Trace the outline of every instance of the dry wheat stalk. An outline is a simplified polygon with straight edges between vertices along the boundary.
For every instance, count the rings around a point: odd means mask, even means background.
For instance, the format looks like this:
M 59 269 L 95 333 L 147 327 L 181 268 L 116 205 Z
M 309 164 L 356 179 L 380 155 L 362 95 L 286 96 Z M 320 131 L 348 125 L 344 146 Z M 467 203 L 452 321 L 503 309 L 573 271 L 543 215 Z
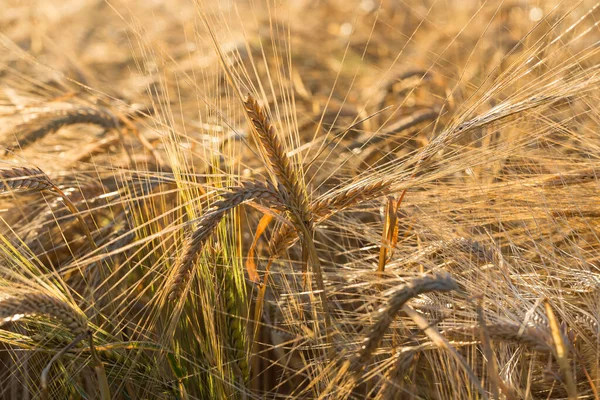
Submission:
M 192 274 L 194 264 L 202 249 L 205 243 L 219 223 L 228 211 L 248 201 L 263 201 L 276 208 L 281 208 L 281 202 L 278 193 L 272 185 L 268 183 L 249 182 L 238 187 L 232 188 L 229 192 L 224 194 L 221 199 L 214 203 L 210 209 L 201 217 L 198 228 L 194 230 L 187 240 L 183 256 L 176 266 L 176 270 L 170 291 L 170 298 L 176 298 L 183 288 L 184 284 Z
M 108 130 L 113 129 L 117 129 L 119 125 L 118 119 L 107 109 L 100 107 L 84 107 L 86 106 L 67 109 L 51 110 L 44 113 L 35 114 L 31 120 L 19 126 L 15 135 L 16 136 L 20 147 L 25 147 L 49 134 L 55 132 L 64 126 L 78 124 L 89 124 L 96 125 Z
M 16 190 L 21 189 L 30 189 L 39 190 L 52 189 L 54 185 L 43 171 L 37 168 L 19 167 L 15 167 L 13 168 L 0 170 L 0 191 Z
M 412 298 L 424 293 L 436 291 L 441 292 L 445 292 L 459 289 L 458 285 L 450 275 L 438 275 L 434 276 L 428 276 L 415 279 L 408 283 L 403 287 L 395 292 L 389 300 L 387 306 L 381 311 L 377 321 L 370 330 L 365 340 L 365 344 L 361 348 L 353 364 L 353 370 L 357 371 L 363 368 L 369 360 L 371 356 L 378 346 L 385 333 L 403 306 L 407 302 Z
M 0 298 L 0 325 L 8 322 L 13 321 L 25 316 L 37 316 L 41 315 L 54 318 L 58 320 L 76 335 L 84 334 L 88 333 L 87 319 L 83 314 L 77 311 L 70 305 L 64 301 L 50 295 L 38 292 L 22 292 L 12 295 L 10 295 Z

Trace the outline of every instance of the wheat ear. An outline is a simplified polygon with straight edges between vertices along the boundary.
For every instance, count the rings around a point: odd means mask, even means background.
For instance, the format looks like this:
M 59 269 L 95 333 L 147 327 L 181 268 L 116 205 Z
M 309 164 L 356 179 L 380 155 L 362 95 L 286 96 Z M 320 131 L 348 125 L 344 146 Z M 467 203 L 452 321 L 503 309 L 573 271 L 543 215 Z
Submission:
M 367 144 L 372 146 L 383 141 L 386 142 L 392 138 L 397 137 L 399 133 L 410 129 L 426 121 L 432 121 L 438 118 L 440 114 L 440 109 L 429 109 L 427 110 L 418 111 L 387 126 L 384 132 L 379 133 L 375 135 L 370 133 L 363 138 L 359 138 L 356 143 L 351 144 L 349 147 L 350 150 L 357 148 L 366 146 Z
M 428 276 L 415 279 L 408 283 L 403 287 L 395 292 L 389 300 L 387 306 L 382 310 L 375 323 L 370 330 L 358 354 L 354 363 L 353 370 L 357 371 L 363 368 L 369 360 L 371 356 L 378 346 L 385 333 L 405 303 L 411 299 L 421 294 L 435 291 L 440 292 L 446 292 L 458 289 L 458 285 L 450 275 L 438 275 L 436 276 Z
M 273 174 L 277 180 L 279 193 L 289 213 L 291 221 L 298 234 L 302 236 L 303 242 L 303 272 L 307 272 L 307 267 L 309 260 L 313 268 L 325 319 L 325 326 L 328 331 L 331 325 L 324 280 L 319 260 L 312 236 L 314 221 L 305 186 L 301 183 L 302 175 L 293 167 L 277 134 L 266 113 L 252 96 L 248 95 L 244 103 L 246 113 L 252 124 L 255 135 L 266 155 Z M 257 305 L 261 303 L 262 299 L 258 300 Z M 257 311 L 256 316 L 261 314 Z M 304 274 L 304 279 L 308 275 Z
M 249 182 L 241 186 L 233 188 L 227 193 L 224 194 L 221 199 L 214 203 L 210 209 L 201 217 L 198 228 L 191 233 L 186 242 L 185 248 L 183 256 L 176 266 L 176 271 L 169 291 L 171 298 L 177 298 L 181 292 L 185 283 L 191 275 L 195 262 L 207 240 L 228 211 L 248 201 L 261 201 L 266 202 L 273 206 L 281 208 L 281 203 L 278 194 L 272 185 L 263 183 Z
M 76 108 L 53 110 L 42 113 L 35 114 L 31 120 L 19 126 L 15 135 L 17 138 L 19 146 L 25 147 L 46 136 L 47 135 L 55 132 L 64 126 L 78 124 L 87 124 L 96 125 L 108 130 L 113 129 L 117 129 L 119 125 L 118 119 L 107 109 L 100 107 L 74 107 Z
M 518 343 L 524 345 L 527 349 L 545 353 L 552 352 L 552 347 L 548 340 L 548 334 L 539 329 L 534 327 L 527 327 L 523 330 L 520 325 L 508 323 L 499 323 L 486 325 L 486 329 L 489 337 L 493 340 Z M 475 337 L 479 335 L 480 326 L 475 325 L 471 326 L 448 329 L 444 331 L 445 336 L 455 337 L 459 336 L 466 337 Z
M 266 113 L 253 96 L 249 95 L 244 103 L 245 109 L 254 129 L 255 134 L 266 155 L 273 173 L 279 185 L 279 189 L 285 189 L 288 193 L 284 194 L 287 205 L 293 218 L 296 219 L 295 224 L 303 224 L 311 229 L 312 225 L 311 211 L 308 203 L 306 191 L 299 181 L 299 174 L 295 171 L 277 134 Z
M 110 399 L 109 386 L 103 366 L 95 350 L 92 334 L 88 327 L 87 319 L 84 314 L 78 311 L 66 302 L 53 296 L 38 292 L 25 292 L 25 291 L 0 298 L 0 326 L 8 322 L 16 320 L 25 316 L 45 316 L 58 320 L 74 334 L 76 338 L 72 343 L 52 358 L 48 366 L 43 371 L 41 384 L 43 396 L 47 397 L 47 377 L 49 370 L 49 366 L 67 350 L 86 337 L 88 338 L 93 360 L 93 366 L 96 372 L 100 386 L 101 398 L 104 400 Z
M 38 292 L 24 292 L 4 297 L 0 299 L 0 325 L 8 322 L 13 321 L 25 316 L 44 316 L 53 318 L 59 321 L 75 335 L 83 334 L 88 332 L 88 326 L 86 317 L 80 312 L 76 311 L 73 307 L 64 301 L 50 295 Z
M 19 167 L 0 170 L 0 191 L 17 190 L 27 190 L 25 189 L 39 190 L 52 189 L 54 185 L 43 171 L 37 168 Z
M 346 189 L 334 193 L 312 203 L 311 208 L 317 224 L 326 220 L 336 213 L 344 210 L 359 203 L 376 199 L 389 192 L 392 181 L 387 179 L 378 179 L 362 185 L 349 185 Z M 278 258 L 287 249 L 294 244 L 298 237 L 296 232 L 289 225 L 283 225 L 274 235 L 269 244 L 270 254 L 272 258 Z
M 73 215 L 77 218 L 83 229 L 87 239 L 93 249 L 97 248 L 89 229 L 85 221 L 75 206 L 66 194 L 39 168 L 15 167 L 15 168 L 0 170 L 0 191 L 32 189 L 33 190 L 50 190 L 62 198 L 66 206 Z

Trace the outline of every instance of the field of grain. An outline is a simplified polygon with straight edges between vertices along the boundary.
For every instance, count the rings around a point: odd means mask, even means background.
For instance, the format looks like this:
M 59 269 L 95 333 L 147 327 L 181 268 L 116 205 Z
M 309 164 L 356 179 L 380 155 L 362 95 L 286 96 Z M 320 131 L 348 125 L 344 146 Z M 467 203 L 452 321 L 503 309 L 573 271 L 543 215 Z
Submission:
M 600 31 L 600 3 L 586 0 L 240 0 L 3 0 L 0 17 L 0 399 L 599 399 L 600 373 Z

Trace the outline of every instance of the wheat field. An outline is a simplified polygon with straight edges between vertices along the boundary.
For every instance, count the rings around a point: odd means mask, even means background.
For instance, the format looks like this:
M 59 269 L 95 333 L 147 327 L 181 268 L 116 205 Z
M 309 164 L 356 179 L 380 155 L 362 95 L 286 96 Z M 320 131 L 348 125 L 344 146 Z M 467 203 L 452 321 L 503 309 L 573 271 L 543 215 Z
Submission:
M 600 53 L 600 3 L 586 0 L 144 0 L 3 0 L 0 25 L 0 399 L 599 399 L 600 369 Z

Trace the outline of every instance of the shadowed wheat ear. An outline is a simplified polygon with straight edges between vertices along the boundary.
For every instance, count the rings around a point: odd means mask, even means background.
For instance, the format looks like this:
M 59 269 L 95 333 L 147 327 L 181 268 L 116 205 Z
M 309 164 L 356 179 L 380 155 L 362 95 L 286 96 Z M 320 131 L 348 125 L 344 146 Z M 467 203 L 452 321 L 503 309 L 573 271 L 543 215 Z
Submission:
M 96 125 L 107 130 L 118 129 L 119 122 L 115 115 L 105 108 L 99 107 L 75 107 L 75 108 L 52 110 L 35 114 L 31 117 L 29 121 L 17 127 L 16 137 L 18 142 L 18 146 L 25 147 L 46 136 L 57 131 L 64 126 L 78 124 L 87 124 Z
M 408 283 L 403 287 L 395 292 L 389 300 L 387 305 L 380 313 L 375 324 L 371 328 L 361 348 L 354 361 L 352 368 L 356 372 L 362 369 L 367 363 L 378 346 L 388 328 L 404 305 L 412 298 L 424 293 L 433 292 L 446 292 L 459 289 L 458 285 L 450 275 L 438 275 L 436 276 L 428 276 L 415 279 Z
M 30 292 L 25 291 L 0 297 L 0 325 L 27 316 L 44 316 L 53 318 L 59 321 L 75 335 L 83 334 L 88 332 L 88 326 L 86 317 L 66 302 L 50 295 L 38 292 Z
M 65 301 L 48 294 L 32 291 L 21 291 L 0 297 L 0 326 L 8 322 L 16 320 L 26 316 L 30 317 L 43 316 L 57 320 L 71 331 L 76 337 L 74 341 L 55 355 L 44 369 L 41 378 L 42 398 L 48 398 L 48 390 L 47 377 L 52 363 L 68 350 L 80 341 L 87 337 L 89 341 L 90 350 L 92 357 L 92 365 L 97 375 L 101 397 L 104 400 L 110 399 L 110 391 L 104 368 L 95 349 L 92 332 L 88 329 L 88 322 L 85 315 Z
M 8 169 L 4 169 L 0 170 L 0 191 L 17 190 L 25 190 L 29 189 L 34 190 L 41 190 L 52 189 L 54 185 L 43 171 L 37 168 L 19 167 Z
M 66 302 L 53 296 L 44 293 L 23 291 L 23 292 L 11 294 L 0 298 L 0 326 L 8 322 L 17 320 L 23 317 L 31 317 L 40 316 L 49 317 L 58 321 L 72 332 L 77 337 L 73 342 L 55 355 L 44 369 L 42 373 L 41 379 L 42 399 L 48 399 L 48 389 L 47 378 L 51 365 L 63 354 L 70 348 L 86 337 L 91 337 L 91 333 L 88 328 L 87 320 L 84 314 L 78 311 Z M 91 345 L 93 345 L 91 338 L 90 340 Z
M 73 215 L 77 218 L 83 229 L 87 239 L 93 249 L 97 248 L 87 224 L 75 206 L 66 194 L 39 168 L 19 167 L 13 168 L 0 170 L 0 191 L 19 190 L 50 190 L 62 198 L 66 206 Z
M 184 285 L 192 275 L 194 265 L 206 242 L 219 223 L 228 211 L 248 201 L 262 201 L 275 208 L 281 208 L 282 206 L 278 192 L 270 183 L 249 182 L 237 187 L 233 188 L 227 193 L 223 194 L 221 199 L 214 203 L 210 209 L 200 218 L 199 227 L 191 233 L 186 242 L 183 256 L 176 266 L 176 271 L 168 293 L 171 299 L 177 298 L 184 288 Z
M 523 345 L 527 350 L 548 353 L 552 352 L 552 347 L 549 341 L 548 332 L 545 332 L 535 327 L 527 327 L 523 330 L 520 325 L 508 323 L 486 324 L 486 330 L 491 340 L 507 342 L 511 342 Z M 463 327 L 447 329 L 443 332 L 445 336 L 457 338 L 477 337 L 479 334 L 480 327 L 476 325 Z

